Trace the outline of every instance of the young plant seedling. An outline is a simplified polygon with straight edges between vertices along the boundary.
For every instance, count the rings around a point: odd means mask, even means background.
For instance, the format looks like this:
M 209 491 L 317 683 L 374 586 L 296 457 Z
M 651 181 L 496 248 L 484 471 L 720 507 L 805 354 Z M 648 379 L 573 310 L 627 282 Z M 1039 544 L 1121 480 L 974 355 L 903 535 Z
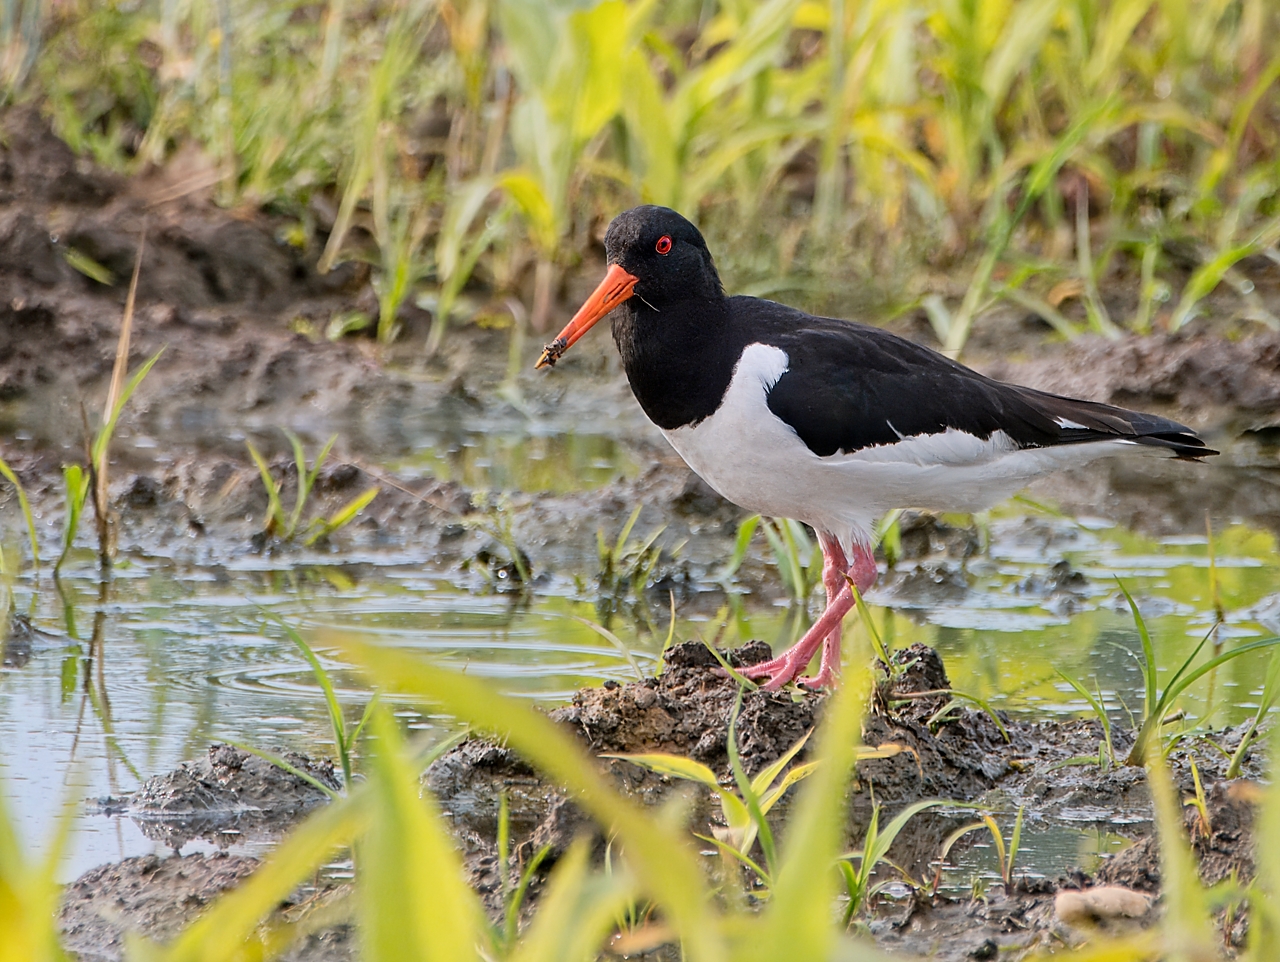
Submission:
M 1104 770 L 1108 770 L 1116 765 L 1116 759 L 1112 736 L 1110 719 L 1103 702 L 1103 697 L 1099 686 L 1096 694 L 1092 693 L 1077 680 L 1058 669 L 1054 668 L 1056 672 L 1084 698 L 1099 721 L 1104 735 L 1096 761 Z M 1090 756 L 1077 756 L 1059 764 L 1092 763 L 1096 759 Z
M 660 559 L 662 547 L 654 544 L 665 529 L 665 525 L 658 527 L 642 542 L 627 541 L 644 506 L 637 505 L 612 546 L 607 543 L 602 529 L 597 531 L 597 544 L 600 567 L 598 582 L 603 593 L 615 597 L 621 592 L 628 589 L 639 596 Z
M 1162 691 L 1159 687 L 1154 649 L 1149 631 L 1135 601 L 1124 585 L 1119 586 L 1129 605 L 1142 643 L 1144 660 L 1141 664 L 1144 681 L 1144 716 L 1125 764 L 1131 766 L 1145 764 L 1148 742 L 1157 734 L 1170 717 L 1173 704 L 1195 681 L 1229 661 L 1251 652 L 1273 647 L 1280 643 L 1280 638 L 1274 637 L 1255 640 L 1220 654 L 1194 669 L 1190 667 L 1205 646 L 1216 633 L 1218 625 L 1214 625 L 1179 667 Z
M 516 580 L 520 586 L 527 586 L 531 576 L 528 557 L 516 540 L 514 533 L 514 511 L 509 497 L 505 494 L 495 495 L 485 492 L 479 492 L 473 496 L 473 512 L 462 519 L 462 523 L 467 527 L 482 531 L 495 540 L 507 554 Z
M 1012 833 L 1008 841 L 995 818 L 990 814 L 983 814 L 979 820 L 962 826 L 954 831 L 945 839 L 938 859 L 931 890 L 936 894 L 941 878 L 941 873 L 951 849 L 961 838 L 972 832 L 986 828 L 989 832 L 996 850 L 999 872 L 1006 892 L 1012 892 L 1015 863 L 1021 840 L 1024 812 L 1024 808 L 1020 806 L 1017 812 Z
M 283 482 L 274 478 L 264 457 L 251 442 L 245 441 L 250 454 L 258 469 L 268 497 L 268 507 L 263 533 L 286 542 L 293 541 L 299 534 L 299 528 L 306 505 L 319 474 L 337 439 L 336 433 L 329 438 L 309 468 L 302 442 L 291 430 L 283 429 L 293 451 L 297 478 L 297 489 L 292 509 L 288 513 L 284 509 L 281 496 Z M 304 545 L 309 546 L 347 525 L 370 504 L 381 490 L 375 485 L 360 493 L 327 518 L 313 518 L 302 537 Z
M 763 519 L 762 527 L 773 554 L 776 566 L 793 605 L 804 606 L 819 580 L 820 570 L 815 570 L 815 564 L 821 565 L 821 557 L 803 524 L 787 518 Z
M 875 804 L 861 848 L 841 855 L 838 864 L 843 879 L 848 900 L 844 913 L 844 925 L 849 925 L 854 918 L 885 883 L 873 884 L 871 878 L 880 864 L 888 865 L 910 884 L 916 885 L 907 871 L 888 858 L 888 852 L 896 838 L 912 818 L 930 808 L 945 804 L 942 800 L 925 800 L 910 805 L 892 819 L 882 832 L 879 828 L 881 806 Z
M 745 518 L 739 525 L 735 539 L 734 548 L 726 565 L 714 576 L 714 580 L 722 584 L 727 584 L 733 577 L 744 561 L 749 550 L 752 537 L 763 519 L 757 514 Z
M 777 864 L 776 842 L 767 815 L 792 787 L 815 771 L 818 762 L 807 762 L 786 768 L 804 747 L 812 733 L 807 733 L 773 763 L 751 778 L 746 775 L 737 746 L 736 725 L 745 688 L 741 688 L 730 718 L 726 747 L 737 790 L 733 791 L 723 786 L 709 767 L 691 759 L 665 753 L 619 754 L 602 756 L 626 760 L 660 774 L 698 783 L 711 790 L 718 797 L 725 826 L 713 828 L 713 837 L 698 835 L 700 839 L 714 845 L 728 864 L 739 863 L 755 874 L 767 892 L 772 886 Z M 856 759 L 888 758 L 909 750 L 894 742 L 874 747 L 859 747 Z M 758 840 L 763 857 L 763 866 L 751 855 Z
M 1257 708 L 1231 759 L 1224 777 L 1229 780 L 1239 777 L 1245 756 L 1256 738 L 1259 725 L 1275 705 L 1280 693 L 1280 649 L 1273 651 L 1269 659 L 1262 694 Z

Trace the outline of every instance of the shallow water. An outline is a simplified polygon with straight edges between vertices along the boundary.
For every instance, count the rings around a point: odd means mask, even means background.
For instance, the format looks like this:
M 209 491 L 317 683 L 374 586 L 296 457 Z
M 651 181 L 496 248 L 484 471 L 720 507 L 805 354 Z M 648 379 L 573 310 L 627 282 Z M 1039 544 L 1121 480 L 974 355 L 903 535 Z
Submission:
M 552 572 L 532 596 L 477 592 L 472 580 L 407 553 L 331 561 L 319 555 L 280 561 L 250 554 L 229 565 L 198 567 L 161 557 L 125 557 L 104 588 L 88 555 L 76 559 L 63 576 L 64 594 L 20 576 L 11 586 L 17 609 L 55 638 L 37 641 L 29 657 L 0 670 L 0 776 L 23 838 L 38 852 L 62 803 L 126 792 L 222 739 L 315 752 L 333 747 L 324 705 L 304 661 L 265 610 L 299 627 L 322 651 L 332 634 L 350 632 L 418 652 L 442 665 L 491 679 L 498 688 L 551 706 L 579 687 L 652 670 L 669 629 L 668 599 L 651 597 L 607 622 L 625 652 L 586 623 L 602 618 L 589 589 L 593 572 Z M 1067 518 L 1017 500 L 983 518 L 985 550 L 966 563 L 938 561 L 888 574 L 871 598 L 876 624 L 894 646 L 921 640 L 940 649 L 954 686 L 1002 709 L 1036 716 L 1088 714 L 1087 704 L 1054 670 L 1062 670 L 1098 690 L 1117 724 L 1141 703 L 1140 638 L 1115 582 L 1119 577 L 1138 598 L 1155 640 L 1162 677 L 1167 679 L 1214 624 L 1214 589 L 1227 618 L 1217 634 L 1230 646 L 1280 628 L 1280 574 L 1273 535 L 1249 524 L 1228 524 L 1215 534 L 1212 567 L 1206 536 L 1151 539 L 1093 518 Z M 533 436 L 516 430 L 472 431 L 454 426 L 443 432 L 420 431 L 387 466 L 408 475 L 417 471 L 479 487 L 561 491 L 596 486 L 634 472 L 640 460 L 627 443 L 611 436 Z M 676 636 L 788 643 L 804 625 L 799 611 L 707 584 L 677 609 Z M 1249 716 L 1260 693 L 1265 654 L 1231 662 L 1180 702 L 1191 724 L 1233 725 Z M 1028 823 L 1020 864 L 1024 871 L 1052 876 L 1118 844 L 1105 823 L 1071 825 Z M 102 862 L 161 849 L 125 818 L 80 817 L 61 877 L 69 879 Z M 991 874 L 989 851 L 982 844 L 968 849 L 947 881 L 965 887 L 970 874 Z M 369 695 L 356 678 L 331 661 L 348 711 L 357 716 Z M 453 723 L 403 706 L 399 713 L 409 727 L 449 731 Z M 1050 591 L 1051 566 L 1064 558 L 1084 581 Z M 758 535 L 754 555 L 768 563 L 768 549 Z

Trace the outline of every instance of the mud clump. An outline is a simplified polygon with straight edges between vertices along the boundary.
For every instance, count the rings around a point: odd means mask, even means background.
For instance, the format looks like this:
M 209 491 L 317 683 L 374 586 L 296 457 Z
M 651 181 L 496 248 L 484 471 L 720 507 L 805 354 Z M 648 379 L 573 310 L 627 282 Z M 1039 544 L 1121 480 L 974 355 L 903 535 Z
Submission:
M 665 670 L 658 677 L 624 685 L 609 682 L 600 688 L 579 690 L 570 704 L 550 712 L 551 719 L 569 728 L 596 754 L 613 753 L 666 752 L 693 758 L 725 777 L 731 777 L 727 748 L 728 725 L 738 693 L 738 684 L 722 671 L 714 655 L 700 643 L 674 645 L 664 656 Z M 824 695 L 807 696 L 797 700 L 789 694 L 756 690 L 745 692 L 735 726 L 740 756 L 748 774 L 754 774 L 778 759 L 813 726 Z M 767 643 L 752 642 L 723 655 L 735 669 L 760 664 L 773 656 Z
M 621 685 L 615 682 L 577 692 L 569 704 L 549 712 L 549 718 L 570 730 L 593 755 L 662 752 L 695 758 L 725 780 L 732 779 L 727 749 L 728 726 L 738 694 L 737 682 L 722 672 L 713 654 L 700 643 L 675 645 L 664 654 L 665 669 L 658 677 Z M 440 757 L 424 775 L 425 785 L 439 800 L 463 846 L 467 869 L 472 883 L 490 903 L 499 890 L 495 852 L 500 799 L 505 793 L 517 855 L 526 859 L 546 846 L 549 867 L 583 831 L 594 831 L 589 820 L 572 801 L 506 747 L 473 738 Z M 824 694 L 801 697 L 756 690 L 744 693 L 736 724 L 741 760 L 751 774 L 777 760 L 815 725 Z M 658 775 L 622 759 L 601 759 L 600 766 L 621 792 L 647 805 L 656 805 L 691 786 Z M 723 654 L 735 668 L 758 664 L 772 656 L 768 644 L 753 642 Z M 704 791 L 693 798 L 690 820 L 703 828 L 715 817 L 710 799 Z
M 974 799 L 1011 771 L 1012 750 L 994 719 L 966 708 L 952 711 L 932 729 L 929 720 L 948 699 L 949 682 L 937 652 L 918 644 L 895 653 L 897 671 L 883 683 L 879 697 L 894 709 L 872 713 L 864 723 L 863 742 L 869 746 L 896 745 L 903 750 L 892 757 L 859 761 L 851 811 L 851 831 L 856 838 L 868 822 L 873 801 L 894 806 L 929 797 Z M 733 780 L 727 747 L 730 720 L 739 697 L 738 683 L 721 671 L 716 657 L 701 643 L 675 645 L 664 654 L 665 671 L 653 679 L 580 690 L 569 704 L 549 712 L 549 718 L 572 731 L 594 756 L 659 752 L 691 758 L 707 766 L 727 785 Z M 507 796 L 512 837 L 528 855 L 548 845 L 552 862 L 589 823 L 570 800 L 506 747 L 474 738 L 445 754 L 425 773 L 425 783 L 448 813 L 476 877 L 490 873 L 501 795 Z M 743 691 L 734 726 L 743 767 L 753 775 L 777 760 L 818 724 L 827 695 Z M 710 793 L 619 758 L 599 758 L 600 767 L 619 791 L 647 805 L 659 805 L 675 792 L 686 792 L 691 799 L 690 822 L 704 832 L 721 817 Z M 734 668 L 758 664 L 771 656 L 768 644 L 754 642 L 721 654 Z M 921 828 L 921 858 L 934 855 L 950 824 L 941 818 L 931 831 Z M 776 810 L 780 819 L 786 818 L 789 795 Z
M 328 796 L 314 785 L 256 755 L 224 744 L 211 745 L 205 758 L 183 764 L 171 772 L 149 779 L 133 794 L 99 800 L 98 807 L 105 814 L 128 814 L 148 837 L 162 841 L 177 850 L 194 838 L 205 838 L 222 846 L 249 837 L 276 837 L 316 805 L 326 801 Z M 281 750 L 277 752 L 292 766 L 335 791 L 341 788 L 331 760 L 318 761 L 298 753 Z

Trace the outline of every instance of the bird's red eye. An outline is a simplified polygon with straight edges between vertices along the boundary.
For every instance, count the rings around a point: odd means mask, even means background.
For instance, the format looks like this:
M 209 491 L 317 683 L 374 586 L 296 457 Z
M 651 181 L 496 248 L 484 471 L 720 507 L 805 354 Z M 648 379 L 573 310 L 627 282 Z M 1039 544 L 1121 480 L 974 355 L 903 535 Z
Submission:
M 671 237 L 667 235 L 663 235 L 656 243 L 655 248 L 660 255 L 665 255 L 669 253 L 672 248 L 673 244 Z

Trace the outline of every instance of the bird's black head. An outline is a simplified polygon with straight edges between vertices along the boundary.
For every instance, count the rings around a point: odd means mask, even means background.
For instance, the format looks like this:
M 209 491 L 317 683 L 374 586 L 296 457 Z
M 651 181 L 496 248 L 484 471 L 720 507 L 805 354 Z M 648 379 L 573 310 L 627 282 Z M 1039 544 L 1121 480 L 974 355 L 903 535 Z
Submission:
M 612 221 L 606 233 L 605 242 L 608 270 L 604 279 L 554 341 L 546 347 L 536 367 L 553 365 L 568 348 L 599 320 L 634 296 L 658 313 L 671 305 L 692 300 L 717 301 L 724 297 L 722 285 L 703 237 L 693 224 L 672 209 L 645 204 L 624 212 Z
M 624 212 L 611 222 L 604 238 L 608 264 L 617 265 L 638 279 L 633 292 L 650 305 L 660 309 L 663 305 L 690 299 L 716 299 L 723 296 L 723 289 L 711 255 L 701 234 L 695 226 L 673 209 L 645 204 Z

